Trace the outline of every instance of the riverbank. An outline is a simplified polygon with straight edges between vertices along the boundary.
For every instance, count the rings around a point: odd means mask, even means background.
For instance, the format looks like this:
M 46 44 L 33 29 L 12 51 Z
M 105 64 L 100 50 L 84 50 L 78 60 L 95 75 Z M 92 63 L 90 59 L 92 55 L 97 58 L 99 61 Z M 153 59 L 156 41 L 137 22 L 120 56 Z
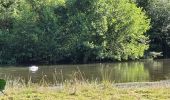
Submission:
M 114 84 L 115 87 L 120 88 L 144 88 L 153 87 L 151 88 L 160 87 L 166 87 L 170 88 L 170 80 L 164 80 L 164 81 L 150 82 L 136 82 L 122 83 L 118 83 Z
M 67 82 L 63 84 L 65 85 L 57 86 L 49 86 L 45 84 L 42 85 L 30 83 L 29 85 L 21 84 L 8 84 L 5 91 L 6 95 L 1 95 L 0 98 L 2 100 L 169 100 L 170 98 L 170 82 L 155 82 L 135 83 L 124 83 L 114 84 L 114 85 L 108 82 L 100 83 L 92 82 L 94 83 L 82 82 L 78 82 L 74 83 L 70 82 Z

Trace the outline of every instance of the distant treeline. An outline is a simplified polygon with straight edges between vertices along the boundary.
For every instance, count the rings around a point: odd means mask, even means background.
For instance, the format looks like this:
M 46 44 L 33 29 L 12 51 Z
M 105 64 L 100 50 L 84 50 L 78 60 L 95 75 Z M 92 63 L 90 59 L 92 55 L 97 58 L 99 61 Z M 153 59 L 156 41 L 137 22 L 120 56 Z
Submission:
M 170 21 L 169 11 L 170 11 L 169 1 L 167 0 L 161 1 L 163 0 L 135 0 L 137 1 L 131 0 L 0 0 L 0 64 L 17 64 L 40 63 L 44 64 L 69 63 L 82 63 L 98 61 L 102 61 L 125 60 L 133 60 L 141 58 L 144 56 L 145 52 L 154 51 L 160 52 L 163 51 L 165 57 L 170 55 L 168 52 L 170 43 L 169 42 L 169 34 L 168 34 L 170 27 L 169 23 Z

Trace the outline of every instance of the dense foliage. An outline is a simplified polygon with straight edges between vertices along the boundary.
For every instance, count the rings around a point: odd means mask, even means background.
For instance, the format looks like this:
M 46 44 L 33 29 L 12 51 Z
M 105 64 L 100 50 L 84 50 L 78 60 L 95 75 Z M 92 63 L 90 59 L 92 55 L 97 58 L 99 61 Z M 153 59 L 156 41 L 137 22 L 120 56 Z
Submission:
M 120 60 L 137 59 L 143 56 L 145 50 L 148 49 L 148 37 L 144 34 L 149 28 L 149 21 L 145 14 L 141 8 L 137 8 L 136 5 L 128 0 L 62 0 L 1 0 L 0 5 L 0 64 L 33 63 L 52 63 L 50 64 L 61 62 L 84 62 L 100 60 Z
M 170 51 L 169 53 L 170 47 L 170 0 L 136 0 L 136 3 L 146 11 L 147 15 L 151 18 L 151 28 L 147 33 L 150 37 L 151 42 L 150 43 L 150 51 L 163 52 L 164 59 L 165 58 L 170 57 Z

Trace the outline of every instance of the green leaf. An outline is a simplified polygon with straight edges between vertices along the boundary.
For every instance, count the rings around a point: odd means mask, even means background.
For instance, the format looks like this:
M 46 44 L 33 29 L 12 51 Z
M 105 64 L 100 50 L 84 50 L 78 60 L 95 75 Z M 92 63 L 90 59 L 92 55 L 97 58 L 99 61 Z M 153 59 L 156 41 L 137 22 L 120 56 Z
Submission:
M 4 79 L 0 79 L 0 91 L 3 91 L 5 89 L 6 81 Z

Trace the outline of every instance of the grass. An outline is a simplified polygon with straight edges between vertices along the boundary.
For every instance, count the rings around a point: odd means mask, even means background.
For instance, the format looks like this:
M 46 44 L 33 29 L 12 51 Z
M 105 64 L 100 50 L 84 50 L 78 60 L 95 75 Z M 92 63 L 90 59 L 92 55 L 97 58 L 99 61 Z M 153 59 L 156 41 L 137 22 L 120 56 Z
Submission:
M 75 79 L 71 81 L 66 81 L 61 84 L 63 85 L 60 85 L 56 86 L 44 83 L 38 84 L 32 83 L 30 80 L 26 85 L 23 80 L 19 79 L 16 80 L 11 82 L 12 81 L 7 81 L 7 85 L 5 91 L 6 95 L 1 94 L 0 99 L 1 100 L 170 100 L 170 87 L 159 86 L 155 87 L 146 87 L 126 88 L 119 88 L 114 86 L 111 82 L 107 81 L 101 82 L 103 83 L 94 82 L 80 81 Z
M 123 86 L 116 86 L 110 79 L 111 74 L 108 72 L 113 70 L 111 70 L 101 71 L 103 76 L 102 77 L 102 81 L 98 82 L 99 81 L 92 81 L 90 82 L 86 80 L 80 70 L 73 74 L 73 80 L 67 81 L 62 81 L 61 83 L 57 83 L 57 82 L 57 78 L 58 74 L 54 74 L 54 79 L 56 83 L 52 84 L 48 84 L 45 79 L 45 75 L 39 83 L 32 83 L 31 78 L 27 82 L 21 78 L 15 79 L 12 78 L 13 81 L 9 81 L 12 79 L 10 77 L 6 77 L 7 83 L 7 85 L 5 91 L 4 91 L 6 95 L 0 94 L 0 100 L 170 100 L 170 83 L 167 83 L 168 85 L 165 84 L 152 86 L 141 86 L 141 85 L 134 87 L 129 88 L 129 84 L 123 84 Z M 62 70 L 61 72 L 61 77 L 62 75 Z

